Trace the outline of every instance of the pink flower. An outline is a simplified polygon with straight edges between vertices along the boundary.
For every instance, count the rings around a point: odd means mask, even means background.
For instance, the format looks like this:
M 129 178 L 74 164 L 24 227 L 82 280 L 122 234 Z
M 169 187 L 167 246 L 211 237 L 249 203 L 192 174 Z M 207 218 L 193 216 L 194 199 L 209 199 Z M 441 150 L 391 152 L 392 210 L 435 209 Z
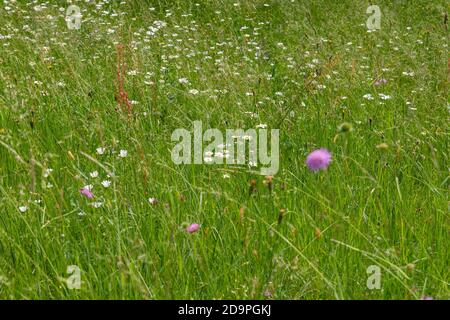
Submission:
M 386 79 L 382 78 L 378 80 L 374 83 L 375 86 L 379 86 L 387 83 L 388 81 Z
M 329 165 L 331 161 L 331 153 L 326 149 L 322 148 L 312 152 L 307 156 L 306 163 L 308 167 L 311 171 L 316 171 L 324 169 L 326 169 Z
M 190 225 L 186 228 L 187 233 L 188 232 L 189 233 L 193 233 L 198 231 L 200 227 L 200 225 L 195 223 Z
M 83 195 L 90 199 L 92 199 L 94 196 L 90 189 L 85 187 L 79 190 L 79 192 Z

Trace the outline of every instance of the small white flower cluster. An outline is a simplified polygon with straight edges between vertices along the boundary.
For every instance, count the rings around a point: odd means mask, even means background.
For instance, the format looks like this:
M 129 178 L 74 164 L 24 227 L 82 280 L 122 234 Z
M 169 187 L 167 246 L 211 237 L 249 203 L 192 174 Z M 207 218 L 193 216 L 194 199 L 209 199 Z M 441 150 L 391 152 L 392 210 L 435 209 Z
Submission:
M 364 95 L 363 94 L 363 98 L 367 100 L 374 100 L 374 96 L 373 98 L 372 94 L 369 93 Z
M 150 36 L 154 36 L 158 31 L 167 25 L 166 22 L 157 20 L 157 21 L 154 22 L 152 26 L 150 26 L 148 31 L 145 33 Z
M 209 151 L 204 152 L 204 159 L 203 159 L 205 163 L 213 163 L 214 161 L 214 157 L 226 159 L 230 157 L 229 152 L 227 149 L 228 144 L 219 144 L 216 149 L 215 152 Z
M 106 179 L 101 182 L 101 183 L 104 188 L 108 188 L 111 184 L 111 181 L 108 179 Z M 94 172 L 90 172 L 89 174 L 91 178 L 96 179 L 99 175 L 98 171 L 92 171 Z M 84 187 L 90 189 L 91 191 L 92 185 L 90 185 L 91 187 L 88 186 Z M 109 174 L 107 177 L 109 178 Z
M 123 149 L 122 148 L 119 152 L 119 156 L 120 158 L 124 158 L 128 156 L 128 154 L 127 150 Z M 98 155 L 103 155 L 105 153 L 106 149 L 105 147 L 100 147 L 96 148 L 96 151 Z M 114 152 L 115 151 L 111 152 L 114 153 Z

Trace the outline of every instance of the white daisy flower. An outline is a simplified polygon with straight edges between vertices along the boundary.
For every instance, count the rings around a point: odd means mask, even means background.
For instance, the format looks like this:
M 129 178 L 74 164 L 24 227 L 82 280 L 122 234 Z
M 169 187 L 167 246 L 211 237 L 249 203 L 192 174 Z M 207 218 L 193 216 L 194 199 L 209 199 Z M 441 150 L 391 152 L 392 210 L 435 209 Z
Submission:
M 94 171 L 90 173 L 90 177 L 93 178 L 97 178 L 99 174 L 98 171 Z
M 102 147 L 98 147 L 96 150 L 97 154 L 101 155 L 104 154 L 105 150 L 106 149 Z
M 128 153 L 127 154 L 127 150 L 122 150 L 124 149 L 120 150 L 119 156 L 122 158 L 123 158 L 127 157 Z
M 108 188 L 110 186 L 111 182 L 112 181 L 106 180 L 105 180 L 100 183 L 104 186 L 102 187 Z

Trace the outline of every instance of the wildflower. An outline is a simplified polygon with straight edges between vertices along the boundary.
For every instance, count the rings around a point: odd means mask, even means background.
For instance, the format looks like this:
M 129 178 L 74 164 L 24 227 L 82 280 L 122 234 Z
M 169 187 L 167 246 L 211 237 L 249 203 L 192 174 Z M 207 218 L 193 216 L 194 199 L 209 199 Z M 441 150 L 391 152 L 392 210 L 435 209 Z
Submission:
M 258 166 L 257 162 L 253 161 L 249 161 L 248 163 L 249 167 L 257 167 Z
M 369 93 L 364 95 L 363 94 L 363 98 L 369 100 L 373 100 L 374 99 L 372 95 Z
M 391 99 L 391 96 L 390 95 L 386 95 L 382 93 L 379 94 L 379 95 L 382 100 L 387 100 Z
M 151 205 L 155 205 L 159 202 L 158 201 L 157 199 L 152 197 L 153 198 L 149 198 L 148 200 Z
M 93 178 L 97 178 L 98 176 L 98 171 L 94 171 L 90 173 L 90 177 Z
M 104 186 L 102 187 L 108 188 L 110 186 L 111 182 L 112 181 L 106 180 L 105 180 L 100 183 Z
M 92 192 L 91 193 L 91 188 L 90 186 L 86 186 L 82 188 L 79 191 L 80 193 L 90 199 L 92 199 L 94 196 Z
M 200 227 L 200 225 L 196 223 L 192 223 L 194 224 L 190 224 L 186 229 L 187 232 L 190 233 L 194 233 L 198 231 Z
M 120 150 L 119 155 L 122 159 L 123 158 L 127 157 L 128 153 L 127 154 L 127 150 L 122 150 L 124 149 Z
M 423 296 L 422 295 L 421 300 L 434 300 L 433 297 L 427 296 Z
M 306 163 L 308 167 L 311 171 L 316 171 L 324 169 L 326 169 L 329 165 L 331 161 L 331 153 L 327 150 L 323 148 L 321 148 L 310 153 L 306 159 Z
M 44 172 L 44 177 L 48 178 L 47 177 L 53 172 L 53 169 L 49 168 L 47 168 Z
M 266 176 L 265 181 L 264 179 L 264 184 L 266 184 L 267 185 L 270 192 L 272 192 L 272 186 L 273 176 Z
M 258 114 L 251 112 L 245 112 L 243 113 L 251 117 L 252 118 L 258 118 L 259 116 Z
M 102 155 L 104 154 L 105 150 L 106 149 L 102 147 L 98 147 L 96 150 L 97 154 Z
M 23 213 L 27 211 L 28 207 L 26 206 L 19 206 L 18 208 L 21 213 Z
M 189 82 L 190 81 L 186 78 L 182 78 L 178 79 L 179 83 L 182 84 L 188 84 Z
M 340 133 L 344 133 L 349 132 L 353 130 L 353 127 L 351 123 L 345 122 L 340 125 L 339 124 L 338 131 Z
M 267 124 L 263 124 L 261 123 L 257 125 L 256 128 L 264 129 L 267 128 Z
M 386 79 L 382 78 L 380 79 L 376 81 L 375 81 L 374 85 L 377 86 L 379 86 L 387 83 L 388 81 Z
M 214 159 L 212 157 L 206 156 L 205 156 L 203 160 L 204 160 L 205 163 L 213 163 Z
M 197 95 L 199 92 L 199 91 L 195 89 L 191 89 L 190 91 L 189 89 L 189 93 L 193 95 Z
M 100 208 L 103 204 L 103 202 L 99 202 L 101 201 L 97 202 L 93 202 L 91 205 L 95 208 Z

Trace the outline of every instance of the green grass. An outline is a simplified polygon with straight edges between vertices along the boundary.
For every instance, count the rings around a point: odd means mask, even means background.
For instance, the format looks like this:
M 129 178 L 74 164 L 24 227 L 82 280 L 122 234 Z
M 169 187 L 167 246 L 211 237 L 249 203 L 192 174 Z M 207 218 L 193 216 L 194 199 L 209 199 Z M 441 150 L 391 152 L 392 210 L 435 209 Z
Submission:
M 0 299 L 419 299 L 423 296 L 449 299 L 449 166 L 448 35 L 442 15 L 449 9 L 447 1 L 377 1 L 382 11 L 381 30 L 368 34 L 366 26 L 368 1 L 232 1 L 111 1 L 98 8 L 83 1 L 74 2 L 84 11 L 81 30 L 69 30 L 64 20 L 67 1 L 49 1 L 40 11 L 24 1 L 4 3 L 0 8 L 0 219 Z M 177 128 L 191 129 L 193 120 L 203 120 L 203 128 L 254 128 L 261 123 L 280 130 L 280 170 L 273 180 L 272 193 L 264 182 L 265 177 L 250 173 L 246 166 L 216 165 L 175 165 L 171 159 L 171 133 Z M 115 102 L 117 57 L 116 44 L 124 44 L 127 69 L 138 73 L 126 75 L 125 88 L 134 104 L 131 118 Z M 307 154 L 320 146 L 331 150 L 334 159 L 328 169 L 314 174 L 304 165 Z M 76 264 L 81 270 L 82 285 L 78 291 L 66 288 L 67 266 Z M 381 289 L 368 290 L 366 269 L 373 264 L 381 267 Z M 78 189 L 93 183 L 94 200 L 81 196 Z M 167 24 L 153 36 L 145 34 L 157 19 Z M 188 222 L 202 224 L 198 233 L 189 234 L 183 229 Z M 345 121 L 353 124 L 352 132 L 338 134 L 338 126 Z M 386 85 L 374 86 L 375 80 L 388 79 Z M 126 158 L 117 157 L 120 149 L 129 151 Z M 112 182 L 108 189 L 100 184 L 105 178 Z M 103 156 L 96 153 L 98 146 L 107 148 Z M 255 192 L 249 192 L 252 179 L 256 180 Z M 287 211 L 278 224 L 280 208 Z M 179 84 L 179 78 L 188 78 L 189 84 Z M 158 199 L 156 206 L 149 203 L 150 196 Z M 101 201 L 103 205 L 96 209 L 91 203 Z M 89 176 L 94 170 L 99 172 L 97 179 Z M 379 93 L 392 96 L 382 101 Z M 373 100 L 362 98 L 371 93 Z

